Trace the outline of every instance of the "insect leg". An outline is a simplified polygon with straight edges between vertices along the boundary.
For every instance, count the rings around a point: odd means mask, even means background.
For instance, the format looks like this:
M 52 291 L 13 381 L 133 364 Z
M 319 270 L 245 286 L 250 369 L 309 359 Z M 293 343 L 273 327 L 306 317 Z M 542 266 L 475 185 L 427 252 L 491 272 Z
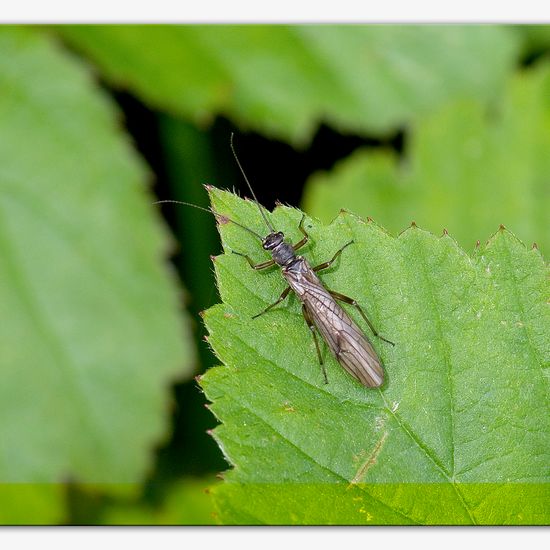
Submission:
M 353 299 L 347 296 L 337 292 L 327 289 L 330 294 L 336 299 L 340 300 L 353 306 L 357 309 L 370 328 L 374 335 L 384 341 L 394 346 L 395 344 L 382 336 L 378 333 L 364 312 L 359 304 Z
M 307 243 L 309 239 L 309 235 L 308 234 L 304 228 L 303 225 L 305 218 L 305 214 L 302 214 L 302 217 L 298 228 L 304 236 L 299 242 L 293 245 L 293 248 L 295 251 L 302 247 Z
M 315 272 L 323 270 L 329 267 L 339 256 L 346 247 L 354 243 L 353 239 L 352 241 L 351 241 L 347 243 L 335 253 L 332 259 L 319 265 L 312 268 Z
M 273 303 L 257 314 L 252 317 L 254 319 L 260 316 L 265 313 L 272 308 L 277 305 L 285 299 L 288 295 L 291 289 L 290 287 L 286 287 L 285 289 L 277 300 Z
M 243 257 L 246 259 L 251 267 L 256 270 L 260 270 L 273 266 L 275 263 L 273 259 L 263 262 L 256 264 L 253 261 L 248 255 L 239 252 L 233 251 L 232 252 L 232 253 Z
M 325 383 L 328 383 L 328 380 L 318 340 L 316 332 L 316 328 L 307 311 L 305 305 L 302 305 L 302 313 L 306 322 L 308 326 L 311 331 L 314 341 L 318 357 L 319 363 L 321 366 L 324 377 Z

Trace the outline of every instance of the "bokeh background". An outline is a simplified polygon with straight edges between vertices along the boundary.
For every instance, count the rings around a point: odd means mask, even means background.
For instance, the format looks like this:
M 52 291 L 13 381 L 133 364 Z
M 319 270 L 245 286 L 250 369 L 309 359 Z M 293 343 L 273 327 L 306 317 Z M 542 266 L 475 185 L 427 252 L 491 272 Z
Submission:
M 228 145 L 232 131 L 240 158 L 261 202 L 272 209 L 276 200 L 296 206 L 328 223 L 342 207 L 372 219 L 395 235 L 412 222 L 439 235 L 445 227 L 468 253 L 503 225 L 547 255 L 550 244 L 550 27 L 473 25 L 235 26 L 87 26 L 0 27 L 0 503 L 0 523 L 201 524 L 216 522 L 207 489 L 229 465 L 207 431 L 216 424 L 193 377 L 217 363 L 205 342 L 199 313 L 218 301 L 210 258 L 221 250 L 213 219 L 200 211 L 172 205 L 154 206 L 155 199 L 176 199 L 207 206 L 206 183 L 248 195 Z

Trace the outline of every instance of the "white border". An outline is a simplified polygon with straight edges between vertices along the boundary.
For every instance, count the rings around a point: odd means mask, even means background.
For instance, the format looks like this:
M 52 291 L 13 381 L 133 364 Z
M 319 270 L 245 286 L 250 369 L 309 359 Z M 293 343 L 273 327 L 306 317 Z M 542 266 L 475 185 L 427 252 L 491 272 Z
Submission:
M 0 23 L 303 23 L 413 23 L 550 23 L 550 3 L 532 0 L 510 3 L 483 2 L 479 0 L 466 0 L 450 3 L 421 0 L 386 0 L 372 3 L 343 0 L 328 3 L 282 0 L 267 2 L 240 0 L 202 0 L 198 2 L 175 2 L 171 0 L 148 2 L 97 0 L 88 4 L 58 0 L 43 1 L 19 0 L 2 6 Z M 448 546 L 450 536 L 458 547 L 467 543 L 469 549 L 506 546 L 530 547 L 533 539 L 541 540 L 544 532 L 536 528 L 275 528 L 139 528 L 5 528 L 0 529 L 0 543 L 12 548 L 30 545 L 35 548 L 53 544 L 60 549 L 97 550 L 98 544 L 102 549 L 121 548 L 121 543 L 136 548 L 182 549 L 182 541 L 193 548 L 207 548 L 213 545 L 224 550 L 257 548 L 266 544 L 280 548 L 344 547 L 399 548 L 430 550 Z
M 529 23 L 550 23 L 550 3 L 539 0 L 523 0 L 519 2 L 500 2 L 484 0 L 462 0 L 458 2 L 445 2 L 430 0 L 395 0 L 373 1 L 341 0 L 329 2 L 297 0 L 278 0 L 274 2 L 266 2 L 246 0 L 203 0 L 199 2 L 166 0 L 156 0 L 152 2 L 139 2 L 127 0 L 96 0 L 92 2 L 78 2 L 63 0 L 19 0 L 15 2 L 4 2 L 0 15 L 0 23 L 107 23 L 111 22 L 130 23 L 283 23 L 379 22 L 402 23 L 411 22 L 434 23 L 442 22 Z
M 103 550 L 130 548 L 134 550 L 156 548 L 167 550 L 197 549 L 254 550 L 261 548 L 293 549 L 358 548 L 439 550 L 443 548 L 464 548 L 465 544 L 469 550 L 508 547 L 536 547 L 537 542 L 541 543 L 547 531 L 541 528 L 515 527 L 502 528 L 482 527 L 321 527 L 217 527 L 203 528 L 183 527 L 125 528 L 52 527 L 48 528 L 0 528 L 0 543 L 7 548 L 48 548 L 55 544 L 56 550 L 95 550 L 99 547 Z

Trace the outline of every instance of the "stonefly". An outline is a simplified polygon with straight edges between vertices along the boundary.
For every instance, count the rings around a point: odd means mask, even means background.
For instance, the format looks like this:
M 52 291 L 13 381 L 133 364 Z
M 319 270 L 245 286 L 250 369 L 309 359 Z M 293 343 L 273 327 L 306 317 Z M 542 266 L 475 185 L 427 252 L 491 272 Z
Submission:
M 354 240 L 347 243 L 338 250 L 330 260 L 312 267 L 304 257 L 296 255 L 296 251 L 303 247 L 309 240 L 309 236 L 304 227 L 304 213 L 298 227 L 304 238 L 295 244 L 286 243 L 283 232 L 275 230 L 257 199 L 236 154 L 233 144 L 233 135 L 231 135 L 231 148 L 238 166 L 252 195 L 262 217 L 270 232 L 267 236 L 263 237 L 251 229 L 215 211 L 182 201 L 162 200 L 156 203 L 174 203 L 187 205 L 212 213 L 216 218 L 233 223 L 249 232 L 261 241 L 263 248 L 271 254 L 272 259 L 256 264 L 248 255 L 238 252 L 232 252 L 245 258 L 254 270 L 264 270 L 278 264 L 288 285 L 277 300 L 252 318 L 256 318 L 264 314 L 284 300 L 292 290 L 301 302 L 303 316 L 312 334 L 318 357 L 326 384 L 328 380 L 318 339 L 317 332 L 322 336 L 334 356 L 347 372 L 365 386 L 371 388 L 381 386 L 384 380 L 384 373 L 381 361 L 368 339 L 353 320 L 335 300 L 339 300 L 355 307 L 368 325 L 374 335 L 392 345 L 394 343 L 379 335 L 358 303 L 353 299 L 343 294 L 330 290 L 323 285 L 316 273 L 330 267 L 340 255 Z

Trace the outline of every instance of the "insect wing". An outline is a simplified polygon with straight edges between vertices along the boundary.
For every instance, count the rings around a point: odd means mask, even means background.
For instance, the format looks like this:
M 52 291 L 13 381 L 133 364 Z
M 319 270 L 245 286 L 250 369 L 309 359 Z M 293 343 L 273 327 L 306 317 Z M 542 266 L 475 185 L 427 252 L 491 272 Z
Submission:
M 378 387 L 383 383 L 384 375 L 380 360 L 371 344 L 363 333 L 355 323 L 322 285 L 316 275 L 311 271 L 304 275 L 309 284 L 305 285 L 304 292 L 301 298 L 311 318 L 335 357 L 344 368 L 361 383 L 368 387 Z

